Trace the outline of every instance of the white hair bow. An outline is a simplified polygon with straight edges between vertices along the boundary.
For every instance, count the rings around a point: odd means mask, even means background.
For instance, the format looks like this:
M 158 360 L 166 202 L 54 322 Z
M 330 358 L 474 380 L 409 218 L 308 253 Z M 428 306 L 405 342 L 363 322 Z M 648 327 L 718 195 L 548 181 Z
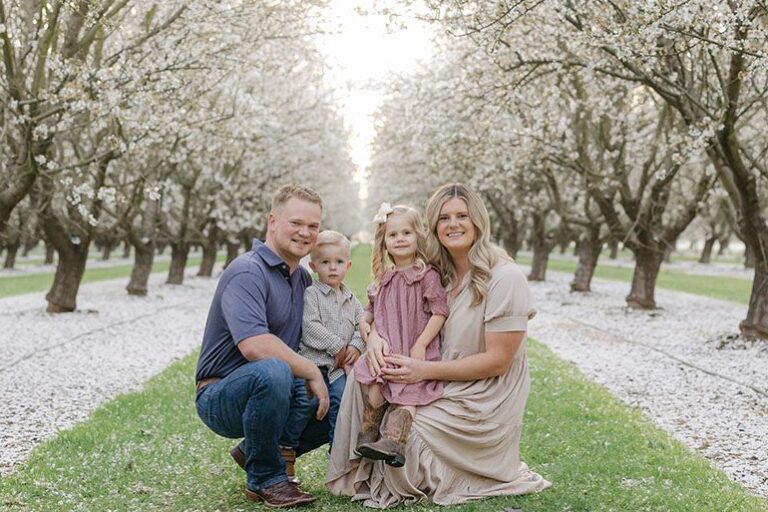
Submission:
M 393 212 L 393 210 L 388 202 L 382 202 L 377 213 L 376 214 L 373 219 L 373 223 L 381 224 L 385 223 L 388 215 Z

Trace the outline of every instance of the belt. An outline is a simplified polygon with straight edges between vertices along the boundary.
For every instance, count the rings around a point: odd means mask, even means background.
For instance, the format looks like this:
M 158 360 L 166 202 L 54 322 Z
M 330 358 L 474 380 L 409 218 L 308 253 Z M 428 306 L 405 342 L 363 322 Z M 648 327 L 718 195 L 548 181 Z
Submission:
M 219 381 L 222 379 L 218 377 L 209 377 L 211 378 L 206 378 L 201 380 L 197 382 L 196 387 L 198 391 L 209 385 Z

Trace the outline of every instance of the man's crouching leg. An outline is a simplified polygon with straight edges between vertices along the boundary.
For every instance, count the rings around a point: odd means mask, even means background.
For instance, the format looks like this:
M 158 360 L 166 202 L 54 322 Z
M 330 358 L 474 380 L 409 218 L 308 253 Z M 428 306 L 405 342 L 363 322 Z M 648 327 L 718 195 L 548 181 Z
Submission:
M 288 482 L 283 461 L 279 452 L 279 441 L 289 412 L 292 393 L 293 375 L 287 363 L 277 359 L 266 359 L 245 364 L 220 381 L 205 388 L 199 394 L 197 400 L 198 413 L 205 424 L 219 435 L 232 438 L 244 437 L 243 443 L 247 481 L 246 495 L 251 499 L 264 501 L 270 507 L 288 507 L 315 501 L 314 497 Z

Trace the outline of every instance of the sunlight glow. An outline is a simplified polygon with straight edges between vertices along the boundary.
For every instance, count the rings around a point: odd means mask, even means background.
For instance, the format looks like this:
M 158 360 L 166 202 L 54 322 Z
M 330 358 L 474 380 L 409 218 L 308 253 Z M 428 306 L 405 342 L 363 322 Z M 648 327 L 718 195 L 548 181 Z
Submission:
M 409 72 L 415 69 L 420 62 L 430 58 L 432 51 L 432 29 L 427 23 L 412 19 L 406 20 L 400 19 L 396 27 L 388 27 L 387 17 L 379 14 L 362 12 L 373 2 L 345 0 L 330 0 L 328 9 L 329 35 L 323 37 L 319 47 L 327 57 L 330 69 L 327 79 L 337 90 L 346 125 L 351 131 L 350 150 L 352 159 L 357 167 L 356 179 L 361 183 L 361 198 L 367 197 L 366 171 L 371 159 L 371 145 L 375 136 L 374 115 L 383 98 L 382 85 L 392 74 Z

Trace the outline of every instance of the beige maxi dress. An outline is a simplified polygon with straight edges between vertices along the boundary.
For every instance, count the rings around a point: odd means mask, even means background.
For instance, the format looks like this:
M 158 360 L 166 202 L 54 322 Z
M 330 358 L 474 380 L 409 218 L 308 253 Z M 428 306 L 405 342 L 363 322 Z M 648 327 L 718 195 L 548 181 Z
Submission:
M 524 494 L 542 490 L 552 485 L 521 462 L 519 450 L 524 410 L 530 387 L 525 341 L 519 348 L 510 369 L 503 376 L 467 382 L 446 382 L 443 397 L 428 405 L 418 408 L 406 449 L 406 465 L 401 468 L 393 468 L 380 461 L 359 458 L 353 452 L 361 423 L 363 403 L 361 389 L 354 378 L 348 378 L 338 417 L 325 486 L 334 494 L 350 496 L 354 500 L 363 500 L 366 506 L 384 508 L 400 504 L 409 504 L 427 498 L 440 505 L 458 504 L 491 496 Z M 535 313 L 532 307 L 526 278 L 517 265 L 509 261 L 501 261 L 493 268 L 486 301 L 475 308 L 470 307 L 472 297 L 466 278 L 457 297 L 449 299 L 450 314 L 443 328 L 442 359 L 451 360 L 484 351 L 484 332 L 526 331 L 528 319 Z

